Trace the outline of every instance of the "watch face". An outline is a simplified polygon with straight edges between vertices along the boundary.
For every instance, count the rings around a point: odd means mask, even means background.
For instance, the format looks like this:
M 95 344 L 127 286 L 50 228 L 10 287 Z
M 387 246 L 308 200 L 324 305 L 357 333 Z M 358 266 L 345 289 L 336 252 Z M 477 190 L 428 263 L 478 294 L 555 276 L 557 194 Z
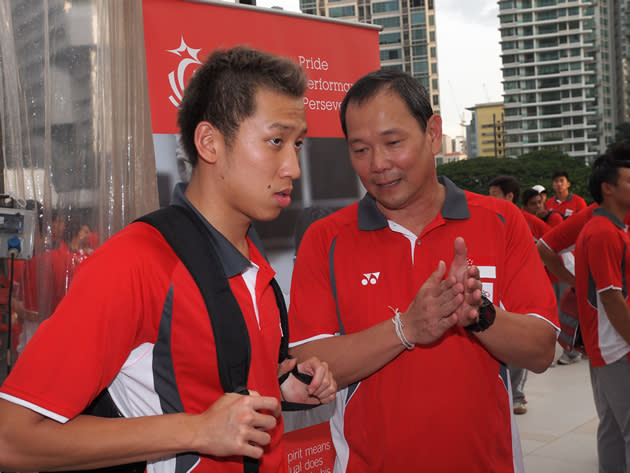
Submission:
M 478 310 L 479 314 L 477 322 L 469 325 L 464 328 L 469 332 L 480 332 L 485 330 L 489 328 L 494 322 L 496 315 L 496 310 L 494 306 L 490 300 L 485 296 L 482 296 L 482 302 Z
M 496 311 L 491 301 L 484 296 L 482 304 L 479 309 L 479 323 L 483 326 L 482 330 L 486 329 L 492 325 L 495 319 L 496 315 Z
M 484 311 L 488 310 L 488 308 L 493 307 L 493 305 L 491 301 L 488 298 L 484 297 L 482 303 L 480 307 L 480 309 Z

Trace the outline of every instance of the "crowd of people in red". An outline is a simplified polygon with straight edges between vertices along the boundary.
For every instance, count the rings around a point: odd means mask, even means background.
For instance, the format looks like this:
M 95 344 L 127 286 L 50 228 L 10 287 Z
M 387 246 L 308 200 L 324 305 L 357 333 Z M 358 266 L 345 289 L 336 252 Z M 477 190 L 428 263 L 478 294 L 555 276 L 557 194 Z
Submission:
M 54 212 L 48 231 L 44 231 L 41 215 L 38 223 L 39 231 L 35 240 L 35 246 L 32 259 L 26 260 L 19 259 L 14 261 L 12 271 L 10 264 L 6 275 L 0 275 L 0 305 L 6 315 L 11 310 L 11 323 L 6 316 L 5 321 L 0 324 L 0 332 L 7 332 L 11 326 L 11 336 L 10 343 L 13 361 L 18 357 L 43 320 L 50 316 L 67 292 L 74 274 L 81 263 L 91 254 L 98 244 L 98 235 L 90 229 L 80 212 Z M 12 298 L 9 305 L 9 293 Z

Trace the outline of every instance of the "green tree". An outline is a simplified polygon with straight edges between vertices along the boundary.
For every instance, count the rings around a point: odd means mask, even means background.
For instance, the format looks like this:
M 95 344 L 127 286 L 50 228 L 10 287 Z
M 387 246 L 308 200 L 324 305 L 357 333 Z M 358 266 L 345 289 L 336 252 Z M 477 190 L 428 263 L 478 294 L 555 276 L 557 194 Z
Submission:
M 546 189 L 549 197 L 553 196 L 552 175 L 557 171 L 567 171 L 571 184 L 571 191 L 579 195 L 590 203 L 592 199 L 588 190 L 588 181 L 590 174 L 590 168 L 585 164 L 583 159 L 574 158 L 555 150 L 540 150 L 526 154 L 514 159 L 507 158 L 501 159 L 486 157 L 475 158 L 436 166 L 438 175 L 445 175 L 461 188 L 470 191 L 488 195 L 488 183 L 496 176 L 505 174 L 514 176 L 518 179 L 522 190 L 541 183 Z

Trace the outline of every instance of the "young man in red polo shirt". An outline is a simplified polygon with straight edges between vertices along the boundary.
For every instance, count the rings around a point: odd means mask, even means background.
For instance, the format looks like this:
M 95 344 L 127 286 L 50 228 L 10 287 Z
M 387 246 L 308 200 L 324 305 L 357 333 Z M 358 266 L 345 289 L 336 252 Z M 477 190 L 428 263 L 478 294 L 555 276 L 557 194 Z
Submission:
M 537 249 L 542 260 L 549 273 L 555 277 L 562 284 L 561 291 L 557 295 L 559 301 L 568 287 L 575 288 L 575 259 L 573 253 L 578 236 L 586 224 L 593 216 L 595 209 L 600 208 L 596 202 L 547 232 L 537 243 Z M 576 351 L 571 358 L 565 350 L 558 360 L 559 364 L 570 364 L 583 358 Z M 630 225 L 630 211 L 623 220 L 626 226 Z
M 537 217 L 543 221 L 548 227 L 553 227 L 561 223 L 563 220 L 562 216 L 557 211 L 547 210 L 544 205 L 545 199 L 542 192 L 538 189 L 543 187 L 538 185 L 524 191 L 522 195 L 522 209 L 524 213 L 528 213 Z
M 436 176 L 435 155 L 441 150 L 442 118 L 432 112 L 428 93 L 417 80 L 402 72 L 382 69 L 359 79 L 347 94 L 341 106 L 341 123 L 349 146 L 351 162 L 368 194 L 359 202 L 313 223 L 302 238 L 293 273 L 290 314 L 292 351 L 300 360 L 317 354 L 327 361 L 340 386 L 349 388 L 339 393 L 331 427 L 337 455 L 334 472 L 521 472 L 520 445 L 511 408 L 506 365 L 517 365 L 538 372 L 546 370 L 553 357 L 557 330 L 554 298 L 523 215 L 512 203 L 459 190 L 449 179 Z M 469 264 L 477 266 L 484 296 L 480 307 L 474 276 L 466 269 Z M 445 261 L 452 262 L 447 279 Z
M 613 146 L 593 164 L 589 187 L 594 199 L 600 206 L 593 211 L 593 216 L 584 227 L 577 240 L 575 249 L 576 263 L 575 281 L 580 323 L 585 348 L 590 360 L 590 372 L 595 404 L 600 422 L 598 428 L 598 447 L 599 471 L 605 473 L 624 473 L 630 471 L 630 378 L 630 300 L 628 296 L 630 276 L 630 240 L 627 227 L 622 221 L 630 211 L 630 146 Z
M 532 189 L 536 191 L 541 197 L 542 202 L 543 206 L 545 205 L 547 198 L 547 192 L 544 186 L 538 184 L 533 186 L 532 185 Z
M 148 472 L 244 472 L 257 463 L 257 471 L 271 473 L 289 470 L 282 442 L 281 400 L 316 404 L 334 399 L 335 384 L 325 364 L 315 359 L 303 360 L 299 370 L 314 376 L 308 386 L 291 376 L 279 387 L 278 376 L 292 370 L 295 360 L 277 364 L 281 340 L 280 312 L 271 283 L 274 273 L 257 247 L 251 224 L 253 220 L 272 220 L 289 204 L 293 181 L 299 177 L 298 157 L 307 130 L 303 100 L 307 82 L 306 74 L 294 61 L 242 47 L 216 51 L 197 70 L 186 87 L 179 113 L 182 145 L 193 167 L 190 184 L 177 187 L 173 202 L 195 216 L 209 245 L 213 246 L 246 325 L 251 354 L 246 389 L 252 394 L 224 393 L 219 374 L 215 339 L 204 300 L 190 272 L 158 230 L 145 222 L 134 222 L 102 245 L 79 268 L 68 293 L 50 319 L 42 323 L 0 390 L 0 471 L 32 471 L 89 469 L 147 460 Z M 104 418 L 80 414 L 106 388 L 123 418 Z
M 502 175 L 493 179 L 488 183 L 489 193 L 493 197 L 511 202 L 517 205 L 518 200 L 520 193 L 520 185 L 515 177 L 507 175 Z M 518 415 L 526 414 L 527 410 L 526 406 L 527 402 L 524 391 L 524 387 L 527 379 L 527 370 L 517 366 L 509 366 L 512 392 L 513 408 L 513 412 Z M 541 237 L 549 227 L 540 219 L 534 215 L 523 210 L 523 213 L 535 242 Z M 536 192 L 530 188 L 529 192 Z
M 574 257 L 568 260 L 562 257 L 574 250 L 576 242 L 580 232 L 584 226 L 593 216 L 594 210 L 600 206 L 594 202 L 581 212 L 570 219 L 565 220 L 559 225 L 549 230 L 537 243 L 537 248 L 543 262 L 549 271 L 569 286 L 575 287 L 574 266 Z M 630 211 L 624 219 L 624 224 L 630 227 Z
M 488 185 L 489 191 L 489 195 L 499 199 L 506 200 L 518 205 L 518 199 L 520 195 L 520 186 L 517 179 L 512 176 L 503 175 L 497 177 L 490 181 Z M 523 207 L 523 215 L 536 242 L 550 227 L 541 219 L 534 214 L 525 211 Z
M 571 185 L 568 177 L 568 173 L 564 171 L 556 171 L 552 177 L 552 184 L 555 192 L 555 196 L 546 200 L 545 207 L 548 210 L 554 210 L 560 213 L 565 219 L 573 215 L 579 211 L 587 207 L 587 205 L 583 198 L 575 194 L 571 193 L 569 189 Z
M 573 216 L 587 207 L 586 202 L 579 196 L 569 191 L 571 184 L 568 177 L 568 173 L 564 171 L 556 171 L 552 177 L 552 184 L 556 195 L 545 202 L 545 208 L 550 211 L 558 212 L 565 219 Z M 562 354 L 556 363 L 563 365 L 568 365 L 582 360 L 579 352 L 570 352 L 564 349 Z M 565 283 L 561 281 L 551 281 L 559 304 L 567 287 Z M 567 254 L 568 261 L 572 260 L 573 256 L 571 254 Z

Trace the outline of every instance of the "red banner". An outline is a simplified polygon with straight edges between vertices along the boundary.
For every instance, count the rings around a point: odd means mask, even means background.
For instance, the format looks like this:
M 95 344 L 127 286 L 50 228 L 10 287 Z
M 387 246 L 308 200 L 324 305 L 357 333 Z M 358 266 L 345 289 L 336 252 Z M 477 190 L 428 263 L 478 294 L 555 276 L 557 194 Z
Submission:
M 336 455 L 332 442 L 329 423 L 325 422 L 310 427 L 290 432 L 284 435 L 285 447 L 287 452 L 288 458 L 289 473 L 302 473 L 306 472 L 317 473 L 332 473 Z
M 293 58 L 305 67 L 310 79 L 305 102 L 309 130 L 308 137 L 343 137 L 339 122 L 339 105 L 349 87 L 361 76 L 380 67 L 378 30 L 359 25 L 337 23 L 308 15 L 291 15 L 265 8 L 243 8 L 229 4 L 223 5 L 195 3 L 181 0 L 143 0 L 143 11 L 147 67 L 153 134 L 177 134 L 176 113 L 183 89 L 193 72 L 215 48 L 246 44 L 255 48 Z

